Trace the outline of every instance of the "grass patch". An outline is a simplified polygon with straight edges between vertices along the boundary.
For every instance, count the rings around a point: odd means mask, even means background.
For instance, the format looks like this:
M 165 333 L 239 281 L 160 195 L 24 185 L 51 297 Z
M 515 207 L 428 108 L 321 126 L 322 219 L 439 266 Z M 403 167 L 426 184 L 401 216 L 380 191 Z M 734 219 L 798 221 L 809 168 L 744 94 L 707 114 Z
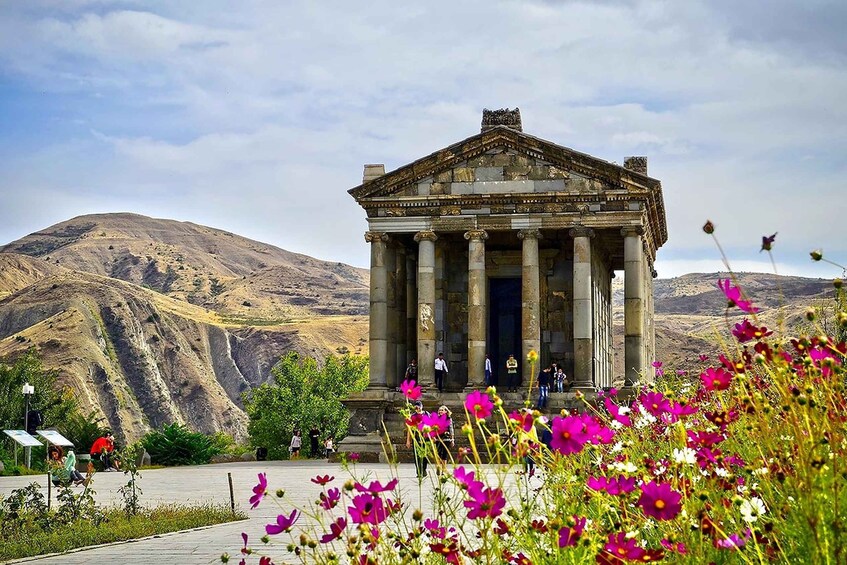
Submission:
M 5 532 L 0 541 L 0 561 L 66 551 L 82 547 L 141 538 L 149 536 L 246 519 L 246 515 L 239 509 L 234 516 L 228 505 L 207 505 L 197 506 L 175 505 L 165 505 L 143 510 L 138 514 L 130 517 L 121 509 L 110 509 L 105 514 L 105 519 L 98 524 L 88 520 L 81 520 L 46 531 L 36 528 L 22 528 L 12 532 Z

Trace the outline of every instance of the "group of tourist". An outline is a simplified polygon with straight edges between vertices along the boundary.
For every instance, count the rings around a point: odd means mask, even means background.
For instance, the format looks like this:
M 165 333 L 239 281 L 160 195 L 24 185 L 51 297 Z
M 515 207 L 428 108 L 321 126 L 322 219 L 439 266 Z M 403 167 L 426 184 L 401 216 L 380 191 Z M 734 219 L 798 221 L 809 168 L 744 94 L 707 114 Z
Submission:
M 309 431 L 310 449 L 310 457 L 315 458 L 328 458 L 335 451 L 334 438 L 331 434 L 324 438 L 322 448 L 320 439 L 322 434 L 317 426 L 313 425 Z M 300 429 L 295 429 L 289 447 L 290 458 L 293 460 L 299 459 L 302 446 L 302 437 Z
M 546 406 L 549 392 L 567 392 L 573 383 L 567 376 L 561 366 L 554 362 L 542 370 L 538 377 L 537 384 L 539 392 L 538 409 Z M 505 362 L 506 376 L 507 376 L 505 385 L 508 392 L 517 392 L 520 386 L 520 377 L 518 371 L 518 361 L 511 353 Z M 435 384 L 439 392 L 444 392 L 444 380 L 449 371 L 443 352 L 439 352 L 434 362 L 434 376 Z M 491 358 L 486 353 L 484 365 L 484 382 L 486 387 L 498 385 L 498 380 L 492 366 Z M 418 370 L 416 359 L 412 359 L 406 369 L 403 380 L 417 382 Z

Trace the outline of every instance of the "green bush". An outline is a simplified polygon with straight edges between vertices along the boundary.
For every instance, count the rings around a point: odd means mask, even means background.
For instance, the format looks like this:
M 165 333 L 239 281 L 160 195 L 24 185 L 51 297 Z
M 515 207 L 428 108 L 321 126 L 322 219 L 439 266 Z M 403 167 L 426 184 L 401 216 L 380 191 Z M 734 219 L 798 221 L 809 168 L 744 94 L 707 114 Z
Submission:
M 71 413 L 65 421 L 58 424 L 57 428 L 62 435 L 71 441 L 80 453 L 88 453 L 95 440 L 104 435 L 108 429 L 100 424 L 105 419 L 98 416 L 96 412 L 92 411 L 86 415 L 79 412 Z
M 150 455 L 152 463 L 168 466 L 207 464 L 214 455 L 221 453 L 219 447 L 215 445 L 210 437 L 198 432 L 193 432 L 181 424 L 175 423 L 163 426 L 162 431 L 151 431 L 142 438 L 141 443 Z

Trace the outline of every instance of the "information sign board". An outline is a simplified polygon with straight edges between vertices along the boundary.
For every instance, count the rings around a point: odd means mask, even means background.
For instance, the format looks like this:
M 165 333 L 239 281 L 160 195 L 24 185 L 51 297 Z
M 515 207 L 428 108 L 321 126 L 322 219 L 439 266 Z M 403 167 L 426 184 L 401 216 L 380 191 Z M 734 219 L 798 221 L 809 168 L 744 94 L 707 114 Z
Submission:
M 4 430 L 4 433 L 10 437 L 19 444 L 25 447 L 39 447 L 43 445 L 38 439 L 30 435 L 24 430 Z
M 54 430 L 37 430 L 37 434 L 44 438 L 51 444 L 65 447 L 68 446 L 72 447 L 74 445 L 71 441 L 67 439 L 58 432 Z

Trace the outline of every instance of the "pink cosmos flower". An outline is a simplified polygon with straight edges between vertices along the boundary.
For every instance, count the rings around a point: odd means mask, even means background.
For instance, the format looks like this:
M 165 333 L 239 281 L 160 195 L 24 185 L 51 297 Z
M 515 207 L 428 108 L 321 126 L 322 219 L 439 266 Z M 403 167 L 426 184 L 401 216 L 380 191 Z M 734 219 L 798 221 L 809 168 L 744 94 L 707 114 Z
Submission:
M 666 539 L 662 539 L 661 543 L 663 547 L 670 551 L 674 551 L 682 555 L 686 555 L 688 553 L 685 544 L 681 542 L 674 543 Z
M 551 449 L 565 455 L 580 452 L 585 444 L 591 439 L 585 432 L 585 424 L 579 416 L 569 416 L 567 417 L 558 417 L 554 418 L 551 430 L 552 434 Z
M 505 505 L 505 499 L 501 489 L 485 488 L 473 491 L 468 490 L 471 498 L 463 503 L 468 510 L 468 518 L 474 520 L 480 518 L 494 518 L 500 515 Z
M 353 522 L 358 524 L 367 523 L 378 525 L 384 521 L 388 515 L 382 500 L 378 497 L 375 497 L 370 494 L 360 494 L 352 499 L 353 506 L 348 507 L 348 512 Z
M 652 481 L 641 486 L 642 493 L 637 503 L 642 509 L 645 515 L 650 516 L 659 520 L 670 520 L 674 518 L 678 515 L 682 508 L 680 502 L 682 495 L 672 489 L 668 483 L 657 483 Z
M 416 381 L 412 380 L 405 380 L 401 383 L 400 388 L 401 392 L 403 393 L 405 397 L 411 400 L 417 400 L 421 397 L 422 393 L 421 387 L 417 385 Z
M 320 505 L 323 509 L 328 510 L 332 509 L 337 505 L 340 500 L 341 494 L 339 488 L 333 488 L 324 493 L 320 493 L 319 497 L 320 501 Z
M 315 484 L 323 486 L 334 480 L 334 476 L 325 475 L 323 476 L 316 476 L 310 480 Z
M 251 504 L 251 509 L 256 509 L 267 492 L 267 482 L 266 473 L 259 473 L 258 476 L 259 483 L 252 489 L 254 494 L 250 497 L 249 501 Z
M 434 538 L 439 539 L 444 539 L 446 536 L 446 528 L 440 525 L 440 522 L 436 519 L 426 519 L 424 522 L 424 527 Z
M 710 367 L 704 372 L 700 374 L 700 378 L 703 385 L 706 389 L 711 391 L 716 390 L 725 390 L 729 388 L 732 380 L 733 375 L 721 367 L 716 369 L 717 368 Z
M 329 543 L 336 539 L 339 539 L 344 532 L 347 525 L 346 518 L 340 517 L 333 522 L 330 526 L 330 533 L 324 534 L 320 539 L 320 543 Z
M 473 415 L 478 419 L 484 419 L 489 417 L 492 413 L 494 406 L 488 395 L 480 391 L 473 391 L 466 397 L 464 405 L 469 413 Z
M 470 487 L 472 484 L 480 482 L 475 480 L 475 472 L 471 471 L 467 472 L 463 466 L 459 466 L 454 469 L 453 475 L 457 482 L 466 487 Z
M 241 549 L 241 554 L 244 555 L 248 555 L 252 552 L 248 549 L 248 536 L 246 533 L 242 532 L 243 546 Z
M 664 376 L 664 371 L 662 368 L 663 362 L 659 361 L 655 361 L 651 364 L 655 369 L 655 375 L 659 377 Z
M 450 420 L 446 414 L 431 413 L 429 414 L 424 414 L 421 419 L 418 428 L 426 437 L 434 438 L 440 435 L 449 429 Z
M 834 366 L 841 364 L 841 360 L 828 349 L 815 347 L 808 350 L 808 355 L 815 365 L 821 372 L 822 376 L 829 377 L 832 373 Z
M 765 250 L 770 251 L 775 240 L 777 233 L 775 233 L 770 236 L 762 236 L 762 244 L 760 252 Z
M 586 487 L 599 491 L 605 491 L 609 494 L 615 496 L 625 493 L 632 492 L 635 488 L 636 480 L 634 476 L 629 478 L 622 476 L 616 478 L 600 477 L 589 477 L 586 483 Z
M 620 532 L 616 534 L 610 534 L 608 542 L 601 553 L 597 555 L 597 562 L 603 565 L 619 565 L 624 560 L 628 560 L 646 562 L 657 561 L 663 558 L 664 552 L 660 550 L 645 550 L 640 547 L 635 539 L 627 539 L 625 532 Z
M 514 411 L 509 414 L 509 420 L 527 432 L 534 426 L 534 418 L 530 410 L 523 410 L 521 411 Z
M 757 327 L 752 324 L 746 318 L 740 323 L 736 323 L 732 332 L 732 333 L 740 343 L 744 343 L 754 339 L 760 339 L 773 334 L 773 331 L 769 331 L 766 326 Z
M 694 404 L 678 402 L 672 402 L 669 411 L 670 414 L 675 417 L 691 415 L 699 411 L 699 409 Z M 678 418 L 674 418 L 674 422 L 675 420 Z
M 725 280 L 718 279 L 717 285 L 724 293 L 728 301 L 728 307 L 736 306 L 743 311 L 747 313 L 756 313 L 760 310 L 753 306 L 751 302 L 743 299 L 741 294 L 741 290 L 737 287 L 732 287 L 730 278 Z
M 284 532 L 288 532 L 292 527 L 299 517 L 299 513 L 297 510 L 293 510 L 289 516 L 281 514 L 277 516 L 276 524 L 270 524 L 266 525 L 266 533 L 269 535 L 275 535 Z
M 398 479 L 394 478 L 385 485 L 384 486 L 378 481 L 372 481 L 368 487 L 366 487 L 359 483 L 354 484 L 354 488 L 359 492 L 375 494 L 379 494 L 383 492 L 391 491 L 395 489 L 398 483 Z
M 714 544 L 716 547 L 724 549 L 733 549 L 731 550 L 739 549 L 745 546 L 747 542 L 751 537 L 751 531 L 748 527 L 746 531 L 739 534 L 730 534 L 727 538 L 719 539 L 715 539 Z
M 350 452 L 347 456 L 349 460 L 355 463 L 356 462 L 360 459 L 360 457 L 359 453 L 354 452 Z
M 642 394 L 639 398 L 639 400 L 644 408 L 652 415 L 657 418 L 661 417 L 663 413 L 668 412 L 671 408 L 670 403 L 661 392 L 650 391 Z
M 705 362 L 708 361 L 709 357 L 707 355 L 701 354 L 699 355 L 699 359 L 701 362 Z
M 259 560 L 259 565 L 274 565 L 271 558 L 268 556 L 261 556 Z
M 560 548 L 576 545 L 583 532 L 587 519 L 583 517 L 574 516 L 575 524 L 571 527 L 566 526 L 561 528 L 558 533 L 558 544 Z

